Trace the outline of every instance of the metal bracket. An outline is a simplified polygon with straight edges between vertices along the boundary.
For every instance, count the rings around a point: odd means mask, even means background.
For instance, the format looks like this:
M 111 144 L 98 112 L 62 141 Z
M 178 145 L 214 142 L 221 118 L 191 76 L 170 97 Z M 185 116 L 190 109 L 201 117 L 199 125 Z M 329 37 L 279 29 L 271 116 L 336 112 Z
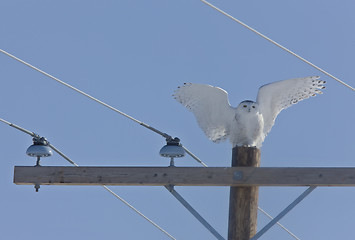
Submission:
M 262 229 L 255 235 L 249 240 L 256 240 L 258 239 L 273 226 L 283 217 L 297 205 L 307 196 L 317 187 L 315 186 L 311 186 L 305 191 L 296 199 L 280 213 L 271 221 Z
M 174 186 L 175 185 L 168 185 L 164 187 L 182 204 L 198 221 L 205 227 L 219 240 L 226 240 L 206 221 L 186 200 L 179 194 L 179 193 L 175 191 Z

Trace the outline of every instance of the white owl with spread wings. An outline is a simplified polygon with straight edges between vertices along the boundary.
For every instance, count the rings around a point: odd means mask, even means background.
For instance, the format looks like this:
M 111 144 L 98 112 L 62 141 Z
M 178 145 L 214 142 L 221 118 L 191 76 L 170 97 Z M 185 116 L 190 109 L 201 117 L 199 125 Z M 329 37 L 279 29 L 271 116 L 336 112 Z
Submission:
M 191 111 L 195 116 L 199 125 L 210 140 L 217 142 L 229 139 L 233 146 L 238 146 L 261 147 L 262 143 L 274 124 L 277 116 L 281 111 L 300 101 L 322 93 L 320 90 L 325 88 L 323 85 L 326 81 L 321 81 L 317 75 L 313 77 L 300 78 L 274 82 L 260 87 L 256 102 L 248 100 L 241 102 L 237 108 L 231 107 L 228 100 L 228 95 L 226 91 L 220 88 L 202 84 L 186 83 L 175 91 L 174 95 L 175 99 Z

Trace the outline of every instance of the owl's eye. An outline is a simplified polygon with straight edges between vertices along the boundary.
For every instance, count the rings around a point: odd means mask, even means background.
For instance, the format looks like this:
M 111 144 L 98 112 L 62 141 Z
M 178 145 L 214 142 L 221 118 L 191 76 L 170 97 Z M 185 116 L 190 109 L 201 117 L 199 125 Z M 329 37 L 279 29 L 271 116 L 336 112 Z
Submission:
M 248 107 L 246 106 L 248 105 L 243 105 L 244 108 Z
M 255 108 L 255 106 L 252 106 L 252 108 Z

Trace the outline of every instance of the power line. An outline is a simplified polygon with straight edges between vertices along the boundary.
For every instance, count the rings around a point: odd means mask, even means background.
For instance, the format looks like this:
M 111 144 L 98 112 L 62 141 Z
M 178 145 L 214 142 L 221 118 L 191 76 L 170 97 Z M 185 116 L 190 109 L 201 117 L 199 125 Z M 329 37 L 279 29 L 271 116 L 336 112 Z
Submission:
M 9 53 L 1 49 L 0 48 L 0 52 L 1 52 L 10 57 L 18 61 L 35 70 L 54 80 L 67 87 L 77 92 L 106 107 L 116 112 L 145 127 L 161 135 L 166 138 L 170 138 L 172 137 L 167 134 L 162 132 L 138 120 L 123 112 L 104 102 L 80 90 L 61 80 L 42 70 Z
M 169 140 L 173 138 L 168 134 L 163 132 L 143 122 L 138 120 L 127 114 L 108 104 L 82 91 L 63 81 L 44 71 L 15 56 L 1 49 L 0 48 L 0 52 L 1 52 L 8 56 L 29 67 L 56 81 L 61 84 L 79 93 L 100 104 L 116 112 L 146 128 L 162 136 L 166 139 Z M 194 159 L 200 163 L 205 164 L 188 150 L 184 147 L 184 148 L 189 155 Z
M 352 90 L 355 91 L 355 88 L 346 83 L 314 64 L 297 54 L 280 44 L 261 33 L 256 30 L 243 22 L 239 20 L 227 13 L 208 2 L 204 0 L 201 0 L 202 2 L 221 13 L 236 22 L 255 33 L 265 39 L 287 52 L 316 69 L 340 83 Z
M 147 217 L 133 206 L 105 185 L 101 186 L 118 199 L 123 203 L 134 211 L 158 229 L 165 234 L 170 238 L 174 240 L 176 240 L 176 238 L 175 238 L 165 230 L 149 218 Z M 28 134 L 33 137 L 38 137 L 40 136 L 32 132 L 21 127 L 11 123 L 5 120 L 0 118 L 0 121 L 23 132 Z M 59 150 L 47 141 L 49 147 L 51 148 L 66 160 L 71 164 L 75 166 L 75 167 L 79 167 L 79 165 L 72 160 Z
M 208 167 L 206 164 L 195 155 L 191 152 L 184 146 L 182 146 L 184 149 L 186 153 L 187 153 L 194 159 L 198 162 L 205 167 Z
M 300 238 L 299 238 L 289 230 L 280 223 L 278 222 L 276 223 L 282 228 L 289 234 L 294 238 L 297 240 L 300 240 Z M 260 211 L 270 219 L 273 220 L 274 218 L 269 214 L 261 208 L 259 206 L 258 209 Z
M 142 217 L 145 219 L 157 228 L 165 234 L 172 239 L 176 240 L 176 238 L 175 238 L 162 228 L 158 225 L 143 214 L 126 201 L 119 196 L 114 192 L 106 186 L 104 185 L 101 186 L 104 188 L 113 195 L 129 207 Z

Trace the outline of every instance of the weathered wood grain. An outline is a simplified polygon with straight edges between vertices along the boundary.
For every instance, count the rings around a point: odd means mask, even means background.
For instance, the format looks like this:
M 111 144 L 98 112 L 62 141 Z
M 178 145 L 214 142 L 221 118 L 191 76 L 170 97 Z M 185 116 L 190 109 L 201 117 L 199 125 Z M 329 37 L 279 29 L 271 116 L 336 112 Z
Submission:
M 254 185 L 255 186 L 234 186 L 230 187 L 229 217 L 228 228 L 228 240 L 248 240 L 256 234 L 257 226 L 258 197 L 259 187 Z M 259 167 L 260 163 L 260 151 L 258 148 L 248 147 L 234 147 L 232 151 L 232 167 Z M 243 178 L 243 174 L 241 177 Z
M 211 167 L 207 168 L 199 167 L 49 167 L 15 166 L 14 173 L 14 183 L 23 185 L 37 183 L 43 185 L 102 185 L 159 186 L 163 186 L 171 184 L 178 186 L 312 186 L 355 186 L 355 168 L 274 168 L 252 167 Z

